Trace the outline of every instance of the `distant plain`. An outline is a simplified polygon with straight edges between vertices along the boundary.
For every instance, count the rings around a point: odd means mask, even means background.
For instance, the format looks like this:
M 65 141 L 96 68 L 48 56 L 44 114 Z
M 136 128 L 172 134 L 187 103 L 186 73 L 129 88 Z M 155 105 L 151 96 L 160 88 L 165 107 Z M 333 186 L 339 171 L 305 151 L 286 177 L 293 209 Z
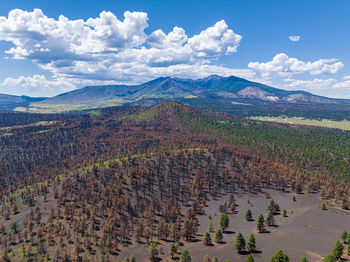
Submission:
M 308 119 L 300 117 L 292 117 L 280 116 L 276 117 L 264 116 L 254 116 L 249 118 L 252 118 L 250 119 L 271 122 L 275 122 L 288 124 L 299 125 L 319 126 L 320 127 L 335 128 L 343 130 L 350 130 L 350 121 L 346 120 L 341 121 L 337 121 L 328 119 Z

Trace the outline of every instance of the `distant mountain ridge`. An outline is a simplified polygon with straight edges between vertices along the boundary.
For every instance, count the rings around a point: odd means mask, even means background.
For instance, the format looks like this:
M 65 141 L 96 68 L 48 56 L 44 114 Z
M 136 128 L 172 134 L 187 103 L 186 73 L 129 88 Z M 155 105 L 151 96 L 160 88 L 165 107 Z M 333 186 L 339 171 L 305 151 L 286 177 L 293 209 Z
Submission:
M 35 98 L 27 96 L 20 96 L 4 94 L 0 94 L 0 111 L 10 111 L 17 107 L 24 107 L 28 106 L 32 103 L 41 101 L 48 98 Z
M 350 100 L 335 99 L 314 95 L 308 92 L 302 91 L 287 91 L 233 76 L 223 77 L 216 75 L 212 75 L 202 79 L 186 79 L 167 77 L 161 77 L 139 85 L 117 85 L 95 86 L 89 86 L 52 97 L 29 102 L 29 108 L 37 108 L 41 109 L 46 108 L 54 108 L 58 111 L 65 109 L 68 111 L 111 106 L 112 105 L 152 105 L 167 100 L 176 100 L 182 102 L 189 102 L 201 105 L 201 101 L 227 103 L 241 102 L 248 103 L 299 104 L 350 104 Z
M 127 103 L 147 98 L 163 98 L 167 99 L 186 98 L 214 98 L 218 99 L 223 98 L 233 98 L 252 99 L 277 102 L 290 102 L 294 103 L 299 102 L 335 103 L 339 100 L 319 96 L 303 91 L 290 91 L 279 89 L 233 76 L 227 77 L 222 77 L 214 75 L 204 78 L 196 80 L 165 77 L 161 77 L 139 85 L 119 85 L 97 86 L 89 86 L 84 88 L 61 94 L 55 97 L 43 100 L 41 103 L 72 103 L 87 102 L 99 100 L 118 99 L 123 100 Z

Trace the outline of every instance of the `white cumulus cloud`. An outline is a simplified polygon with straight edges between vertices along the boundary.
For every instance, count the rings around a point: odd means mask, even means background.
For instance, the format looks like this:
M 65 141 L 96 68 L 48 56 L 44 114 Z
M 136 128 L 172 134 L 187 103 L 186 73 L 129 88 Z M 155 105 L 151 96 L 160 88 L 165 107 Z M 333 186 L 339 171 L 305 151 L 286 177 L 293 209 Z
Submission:
M 44 75 L 35 75 L 31 76 L 21 76 L 17 78 L 12 77 L 8 77 L 3 80 L 0 84 L 0 88 L 6 90 L 6 93 L 13 94 L 19 94 L 15 91 L 21 89 L 20 95 L 25 95 L 37 97 L 44 96 L 51 96 L 56 95 L 62 92 L 70 91 L 80 87 L 91 85 L 112 84 L 116 84 L 119 82 L 113 81 L 90 80 L 88 79 L 64 78 L 59 78 L 49 79 Z
M 299 41 L 301 37 L 298 35 L 291 35 L 293 36 L 289 36 L 290 41 L 297 42 Z
M 340 81 L 332 86 L 332 88 L 337 89 L 349 89 L 350 87 L 350 80 L 345 80 L 347 81 Z
M 310 92 L 316 94 L 329 97 L 340 98 L 350 98 L 349 92 L 350 84 L 350 80 L 341 80 L 333 78 L 316 78 L 308 80 L 301 80 L 292 78 L 283 79 L 285 83 L 284 88 L 294 90 L 302 90 Z
M 114 52 L 121 49 L 129 47 L 136 47 L 144 43 L 146 36 L 144 29 L 148 27 L 147 19 L 147 14 L 140 12 L 124 12 L 124 21 L 120 21 L 113 13 L 103 11 L 98 18 L 91 18 L 86 21 L 81 20 L 70 20 L 62 15 L 57 20 L 47 17 L 40 9 L 36 9 L 32 12 L 23 11 L 18 8 L 9 12 L 8 17 L 0 17 L 0 40 L 12 42 L 15 46 L 6 52 L 12 55 L 16 58 L 27 58 L 45 64 L 51 60 L 55 61 L 70 60 L 95 60 L 94 56 L 98 54 Z
M 130 82 L 139 79 L 144 79 L 146 74 L 153 72 L 160 74 L 178 75 L 177 70 L 192 64 L 191 72 L 200 71 L 200 66 L 207 65 L 221 56 L 236 52 L 242 37 L 231 30 L 223 19 L 212 26 L 193 36 L 188 36 L 183 28 L 175 26 L 171 32 L 165 33 L 159 29 L 147 35 L 144 30 L 148 27 L 148 15 L 143 12 L 125 12 L 123 20 L 119 19 L 113 13 L 104 11 L 96 18 L 71 20 L 62 15 L 57 19 L 47 17 L 39 8 L 31 12 L 16 9 L 9 12 L 8 17 L 0 16 L 0 40 L 11 42 L 14 46 L 5 52 L 16 59 L 27 59 L 35 62 L 43 69 L 48 70 L 56 77 L 75 77 L 87 79 L 100 79 L 124 81 Z M 148 80 L 155 76 L 149 75 Z
M 289 77 L 293 75 L 300 74 L 308 73 L 312 75 L 335 74 L 345 65 L 337 59 L 320 59 L 311 63 L 310 61 L 306 62 L 302 61 L 296 58 L 290 57 L 284 53 L 280 53 L 275 56 L 271 61 L 264 63 L 254 62 L 250 62 L 248 65 L 249 68 L 260 74 L 264 77 L 275 76 L 285 77 Z
M 334 84 L 338 82 L 336 79 L 332 78 L 323 79 L 317 78 L 310 80 L 300 80 L 288 78 L 284 80 L 287 84 L 288 87 L 293 87 L 291 88 L 296 89 L 309 90 L 307 91 L 313 90 L 317 90 L 328 89 L 332 88 Z

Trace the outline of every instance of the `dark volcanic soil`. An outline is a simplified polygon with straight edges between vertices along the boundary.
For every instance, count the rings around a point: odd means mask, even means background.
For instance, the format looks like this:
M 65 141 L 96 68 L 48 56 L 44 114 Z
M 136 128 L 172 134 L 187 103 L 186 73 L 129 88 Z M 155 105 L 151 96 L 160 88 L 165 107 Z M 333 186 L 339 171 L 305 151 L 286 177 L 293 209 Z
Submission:
M 341 232 L 350 229 L 350 213 L 342 210 L 331 208 L 325 211 L 319 209 L 322 202 L 318 194 L 306 194 L 296 195 L 296 202 L 292 201 L 293 193 L 286 193 L 270 190 L 271 197 L 279 204 L 281 210 L 286 209 L 288 214 L 285 218 L 280 215 L 275 215 L 276 227 L 267 227 L 268 233 L 256 234 L 256 221 L 246 221 L 244 217 L 247 209 L 251 209 L 255 220 L 260 213 L 266 216 L 266 206 L 270 200 L 260 194 L 256 195 L 248 193 L 235 194 L 238 214 L 229 214 L 230 222 L 228 233 L 224 234 L 224 243 L 215 245 L 208 247 L 204 247 L 202 243 L 202 235 L 207 231 L 208 225 L 208 214 L 212 216 L 214 226 L 214 230 L 216 230 L 220 214 L 219 207 L 228 197 L 227 195 L 209 202 L 205 210 L 206 215 L 198 216 L 200 226 L 196 242 L 184 242 L 185 247 L 188 248 L 194 261 L 203 261 L 204 256 L 208 254 L 210 258 L 217 256 L 220 262 L 228 258 L 234 261 L 245 261 L 247 255 L 237 254 L 233 246 L 234 239 L 239 231 L 243 234 L 246 240 L 250 233 L 254 233 L 256 237 L 257 247 L 258 252 L 253 255 L 256 262 L 265 262 L 269 260 L 279 248 L 289 255 L 290 261 L 299 261 L 304 255 L 310 261 L 321 261 L 324 256 L 332 252 L 335 243 L 340 237 Z M 147 246 L 135 244 L 122 250 L 119 256 L 121 259 L 132 254 L 136 255 L 137 261 L 147 261 Z M 163 259 L 168 257 L 169 242 L 160 242 L 164 253 L 160 255 Z M 251 206 L 246 202 L 250 198 Z M 180 246 L 180 251 L 184 249 L 184 246 Z M 214 234 L 211 233 L 212 240 Z

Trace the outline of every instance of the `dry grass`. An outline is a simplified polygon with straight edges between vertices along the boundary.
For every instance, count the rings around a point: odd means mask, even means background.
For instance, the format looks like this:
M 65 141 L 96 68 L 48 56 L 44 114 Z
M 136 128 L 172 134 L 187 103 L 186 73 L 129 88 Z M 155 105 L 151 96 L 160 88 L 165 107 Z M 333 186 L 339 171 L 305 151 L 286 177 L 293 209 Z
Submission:
M 300 117 L 287 117 L 283 116 L 275 117 L 266 117 L 258 116 L 256 117 L 249 117 L 254 120 L 255 120 L 271 122 L 275 122 L 288 124 L 299 125 L 303 125 L 316 126 L 330 128 L 335 128 L 343 130 L 350 130 L 350 121 L 345 120 L 341 121 L 337 121 L 326 119 L 317 120 L 315 119 L 307 119 Z

